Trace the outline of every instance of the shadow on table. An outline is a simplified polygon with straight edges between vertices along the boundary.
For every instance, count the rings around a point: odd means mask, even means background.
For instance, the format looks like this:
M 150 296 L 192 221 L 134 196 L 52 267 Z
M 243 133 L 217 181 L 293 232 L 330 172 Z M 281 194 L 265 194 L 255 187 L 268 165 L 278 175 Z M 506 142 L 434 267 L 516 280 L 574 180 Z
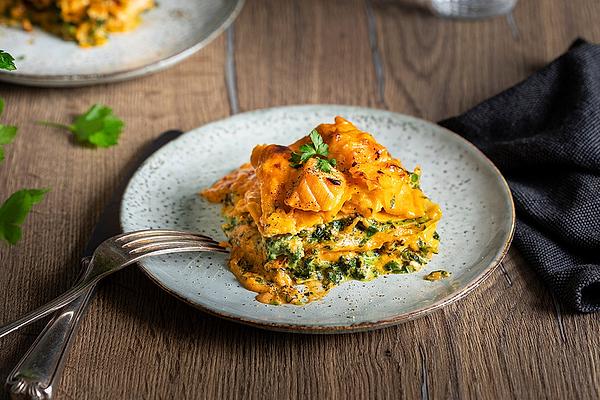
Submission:
M 314 337 L 318 335 L 301 335 L 290 333 L 269 331 L 229 321 L 206 313 L 172 296 L 157 286 L 143 273 L 136 266 L 120 272 L 117 276 L 107 282 L 105 289 L 109 300 L 119 312 L 127 313 L 133 324 L 145 325 L 154 330 L 165 332 L 178 340 L 186 341 L 200 334 L 203 341 L 223 341 L 224 337 L 253 336 L 259 336 L 271 341 L 276 339 L 285 341 L 292 337 Z M 332 335 L 319 335 L 323 337 Z
M 422 17 L 435 17 L 432 12 L 428 5 L 429 0 L 372 0 L 372 4 L 374 8 L 381 10 L 395 9 L 400 11 L 407 15 L 417 16 Z

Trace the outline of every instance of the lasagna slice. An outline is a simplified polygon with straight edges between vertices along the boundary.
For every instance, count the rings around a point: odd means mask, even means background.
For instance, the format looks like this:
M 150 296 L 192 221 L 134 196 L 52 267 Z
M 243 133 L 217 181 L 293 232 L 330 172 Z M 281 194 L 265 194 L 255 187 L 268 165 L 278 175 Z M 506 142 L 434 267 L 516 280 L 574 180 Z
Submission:
M 323 297 L 332 288 L 347 280 L 371 280 L 382 274 L 415 272 L 421 269 L 437 252 L 439 239 L 435 228 L 442 214 L 438 205 L 429 200 L 419 187 L 421 170 L 409 171 L 369 134 L 358 129 L 350 122 L 337 116 L 334 124 L 321 124 L 307 136 L 288 146 L 276 145 L 259 145 L 254 148 L 250 161 L 201 192 L 208 201 L 223 204 L 224 230 L 231 246 L 230 269 L 244 287 L 257 293 L 257 301 L 270 304 L 290 303 L 301 305 Z
M 109 33 L 129 31 L 135 28 L 139 23 L 141 13 L 154 7 L 154 0 L 0 0 L 0 22 L 10 25 L 20 26 L 29 32 L 34 24 L 49 32 L 68 40 L 74 40 L 84 47 L 95 46 L 103 44 L 107 41 Z

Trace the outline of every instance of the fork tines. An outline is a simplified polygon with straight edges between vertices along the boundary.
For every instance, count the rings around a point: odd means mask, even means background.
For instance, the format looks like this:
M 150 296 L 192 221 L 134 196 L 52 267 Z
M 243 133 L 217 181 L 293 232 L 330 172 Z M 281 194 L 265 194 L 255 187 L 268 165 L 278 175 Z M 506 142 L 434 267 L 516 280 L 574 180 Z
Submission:
M 138 255 L 158 252 L 162 253 L 177 249 L 183 251 L 205 251 L 210 250 L 220 252 L 227 252 L 228 250 L 211 238 L 207 236 L 195 233 L 172 230 L 157 229 L 133 232 L 124 234 L 115 240 L 125 250 L 130 254 L 134 254 Z

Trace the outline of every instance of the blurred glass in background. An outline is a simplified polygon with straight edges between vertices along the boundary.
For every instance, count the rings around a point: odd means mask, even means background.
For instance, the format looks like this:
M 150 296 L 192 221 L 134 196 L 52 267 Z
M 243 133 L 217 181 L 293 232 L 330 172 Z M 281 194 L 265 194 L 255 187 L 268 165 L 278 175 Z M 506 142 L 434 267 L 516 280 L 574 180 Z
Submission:
M 440 16 L 456 18 L 482 18 L 502 15 L 510 13 L 518 0 L 431 0 L 431 6 L 434 12 Z

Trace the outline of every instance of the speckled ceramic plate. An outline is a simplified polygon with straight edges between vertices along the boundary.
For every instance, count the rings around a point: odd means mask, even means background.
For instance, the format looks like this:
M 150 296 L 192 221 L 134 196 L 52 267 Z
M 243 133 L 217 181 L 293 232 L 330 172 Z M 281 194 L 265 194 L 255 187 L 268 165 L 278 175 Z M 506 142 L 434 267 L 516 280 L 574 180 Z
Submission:
M 383 276 L 370 282 L 347 282 L 333 289 L 323 300 L 303 306 L 286 305 L 280 306 L 265 305 L 254 300 L 255 293 L 242 288 L 226 266 L 227 256 L 218 254 L 175 255 L 145 260 L 141 265 L 142 269 L 163 288 L 188 303 L 212 314 L 236 321 L 268 329 L 312 333 L 350 332 L 384 327 L 418 317 L 459 299 L 479 285 L 502 259 L 510 243 L 514 226 L 514 209 L 509 188 L 500 173 L 488 159 L 472 145 L 457 135 L 433 123 L 400 114 L 374 109 L 327 105 L 311 105 L 274 108 L 241 114 L 194 129 L 158 151 L 134 175 L 125 193 L 121 210 L 121 221 L 124 231 L 152 228 L 172 228 L 197 231 L 222 241 L 220 206 L 208 203 L 196 193 L 248 160 L 252 149 L 256 144 L 269 143 L 289 144 L 304 135 L 319 123 L 333 121 L 334 116 L 341 115 L 372 134 L 411 170 L 418 164 L 423 168 L 422 189 L 443 208 L 444 216 L 438 226 L 441 242 L 438 255 L 419 273 Z M 449 278 L 433 283 L 422 278 L 429 272 L 438 268 L 452 272 Z
M 82 48 L 73 42 L 65 41 L 36 28 L 32 33 L 25 32 L 19 29 L 0 26 L 0 48 L 12 54 L 17 60 L 17 70 L 12 72 L 0 71 L 0 80 L 26 85 L 59 87 L 77 86 L 120 81 L 148 74 L 169 67 L 191 55 L 206 45 L 227 27 L 235 18 L 243 6 L 244 0 L 160 0 L 157 7 L 143 14 L 143 21 L 135 31 L 119 34 L 113 34 L 106 45 L 93 48 Z

